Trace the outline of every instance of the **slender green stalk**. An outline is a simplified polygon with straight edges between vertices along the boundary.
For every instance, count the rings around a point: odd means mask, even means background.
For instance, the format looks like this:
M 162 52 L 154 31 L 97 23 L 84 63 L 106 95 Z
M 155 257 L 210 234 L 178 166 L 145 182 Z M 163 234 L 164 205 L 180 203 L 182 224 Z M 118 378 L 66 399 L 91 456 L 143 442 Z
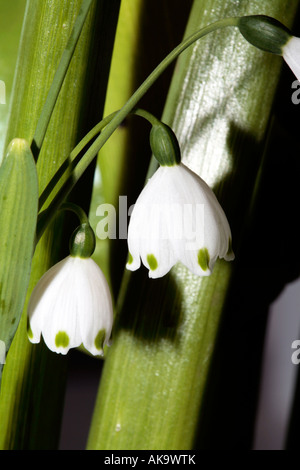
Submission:
M 200 417 L 205 410 L 205 393 L 207 389 L 210 367 L 222 317 L 224 313 L 234 265 L 226 262 L 218 262 L 211 277 L 197 278 L 179 264 L 162 280 L 149 280 L 142 269 L 124 278 L 125 289 L 120 300 L 113 338 L 113 344 L 107 355 L 101 380 L 87 448 L 113 450 L 147 449 L 152 450 L 186 450 L 196 448 L 195 439 Z M 183 150 L 183 161 L 213 186 L 225 208 L 233 230 L 234 248 L 238 245 L 259 166 L 262 148 L 277 86 L 281 61 L 276 57 L 264 54 L 248 46 L 235 31 L 215 35 L 193 47 L 176 68 L 162 120 L 174 129 Z M 289 26 L 292 22 L 298 2 L 285 3 L 280 0 L 252 2 L 225 2 L 221 0 L 195 0 L 186 34 L 217 16 L 256 14 L 263 12 L 284 21 Z M 242 338 L 231 338 L 238 355 Z M 216 389 L 216 401 L 221 397 L 225 383 Z M 234 356 L 226 356 L 225 368 L 234 363 Z M 230 436 L 234 444 L 238 436 L 234 434 Z M 217 415 L 214 422 L 216 428 L 219 424 Z M 212 438 L 211 449 L 215 445 Z
M 60 182 L 62 178 L 66 171 L 72 172 L 78 162 L 81 157 L 81 152 L 96 135 L 100 133 L 105 126 L 109 123 L 116 113 L 112 113 L 112 114 L 106 117 L 91 130 L 77 145 L 70 154 L 61 165 L 55 174 L 51 179 L 42 193 L 39 198 L 39 208 L 41 209 L 55 188 Z
M 88 217 L 83 209 L 77 205 L 70 202 L 66 202 L 68 203 L 63 203 L 60 208 L 61 211 L 70 211 L 74 213 L 78 218 L 80 222 L 80 224 L 88 224 L 89 222 Z
M 59 438 L 65 386 L 67 363 L 66 358 L 52 353 L 43 344 L 33 345 L 27 339 L 27 306 L 33 288 L 44 273 L 58 260 L 67 248 L 64 244 L 63 227 L 68 237 L 70 228 L 65 226 L 62 218 L 58 217 L 39 242 L 32 261 L 31 278 L 21 321 L 8 354 L 3 372 L 0 400 L 0 449 L 56 449 Z M 44 190 L 53 176 L 83 135 L 101 119 L 115 31 L 119 8 L 119 0 L 110 1 L 98 0 L 92 4 L 50 120 L 37 164 L 40 193 Z M 29 0 L 27 7 L 18 59 L 9 126 L 5 141 L 9 142 L 16 136 L 24 138 L 31 143 L 52 82 L 82 4 L 81 0 Z M 93 179 L 86 184 L 80 203 L 83 208 L 88 204 Z
M 133 111 L 134 114 L 143 118 L 147 120 L 152 126 L 157 124 L 161 122 L 151 113 L 143 109 L 138 108 L 134 110 Z
M 184 51 L 195 42 L 204 37 L 210 33 L 223 28 L 231 26 L 237 26 L 238 22 L 238 18 L 234 17 L 220 20 L 198 31 L 190 36 L 173 50 L 154 70 L 120 110 L 115 114 L 108 125 L 104 129 L 100 135 L 90 147 L 80 160 L 65 183 L 51 203 L 47 212 L 47 216 L 40 220 L 37 230 L 37 240 L 41 237 L 48 224 L 52 221 L 61 203 L 65 200 L 103 146 L 116 129 L 133 109 L 148 90 L 171 63 Z
M 70 155 L 62 164 L 50 181 L 39 198 L 39 208 L 41 209 L 45 203 L 52 192 L 60 182 L 62 177 L 66 171 L 72 172 L 82 157 L 81 155 L 80 155 L 82 151 L 90 142 L 96 136 L 102 131 L 118 112 L 116 111 L 99 122 L 78 144 L 73 150 Z M 142 109 L 138 108 L 132 111 L 131 113 L 144 118 L 153 125 L 160 121 L 154 116 L 154 115 Z M 40 234 L 38 234 L 38 239 L 40 238 Z
M 37 160 L 52 114 L 60 91 L 67 72 L 77 44 L 93 0 L 83 0 L 82 4 L 69 39 L 62 55 L 62 57 L 56 72 L 44 106 L 40 115 L 34 136 L 31 145 L 33 153 L 36 159 Z

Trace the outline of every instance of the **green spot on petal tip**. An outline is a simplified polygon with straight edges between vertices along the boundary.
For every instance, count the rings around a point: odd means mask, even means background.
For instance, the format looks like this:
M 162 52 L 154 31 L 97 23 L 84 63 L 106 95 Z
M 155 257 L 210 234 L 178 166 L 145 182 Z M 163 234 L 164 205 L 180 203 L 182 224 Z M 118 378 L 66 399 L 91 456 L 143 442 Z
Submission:
M 133 260 L 133 258 L 130 252 L 128 255 L 128 261 L 127 262 L 129 265 L 132 264 Z
M 153 254 L 149 254 L 147 257 L 147 261 L 149 265 L 150 270 L 154 271 L 155 270 L 157 269 L 158 265 L 158 263 L 154 255 Z
M 202 270 L 206 272 L 209 267 L 209 265 L 210 257 L 207 248 L 203 248 L 199 250 L 198 255 L 198 263 Z
M 33 333 L 29 325 L 27 332 L 28 338 L 31 339 L 33 338 Z
M 103 346 L 106 333 L 107 332 L 103 329 L 99 331 L 95 339 L 94 343 L 97 350 L 102 351 Z
M 56 347 L 62 347 L 66 348 L 69 344 L 69 337 L 66 332 L 61 331 L 59 332 L 58 332 L 55 338 L 55 343 Z

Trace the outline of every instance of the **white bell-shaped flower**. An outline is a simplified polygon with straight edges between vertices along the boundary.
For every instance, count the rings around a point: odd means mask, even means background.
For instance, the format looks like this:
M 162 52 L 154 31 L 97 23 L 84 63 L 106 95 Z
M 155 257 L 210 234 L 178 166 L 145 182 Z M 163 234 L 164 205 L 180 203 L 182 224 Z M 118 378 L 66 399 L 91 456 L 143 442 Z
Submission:
M 51 351 L 58 353 L 66 354 L 70 348 L 75 348 L 83 345 L 87 351 L 94 355 L 103 355 L 103 347 L 108 343 L 111 333 L 113 322 L 113 309 L 111 296 L 108 284 L 103 273 L 94 260 L 90 257 L 94 249 L 94 234 L 89 224 L 82 224 L 74 233 L 71 239 L 71 255 L 56 264 L 45 273 L 33 290 L 28 307 L 29 326 L 28 331 L 29 340 L 33 343 L 39 343 L 42 336 L 46 344 Z
M 293 36 L 292 36 L 283 48 L 283 53 L 282 51 L 283 58 L 290 68 L 298 80 L 299 82 L 300 80 L 300 38 Z
M 53 352 L 65 354 L 72 348 L 78 347 L 82 344 L 92 355 L 102 355 L 104 346 L 109 342 L 113 321 L 113 311 L 110 291 L 106 280 L 101 270 L 92 258 L 84 258 L 68 256 L 46 272 L 35 287 L 31 296 L 28 308 L 29 324 L 28 337 L 32 343 L 40 343 L 41 334 L 47 346 Z
M 130 270 L 137 270 L 142 262 L 149 270 L 149 278 L 159 278 L 166 274 L 177 262 L 181 262 L 193 273 L 200 276 L 206 276 L 211 273 L 217 258 L 223 258 L 228 261 L 233 260 L 234 256 L 231 247 L 231 231 L 225 214 L 212 190 L 201 178 L 181 163 L 170 166 L 161 166 L 147 183 L 137 200 L 131 215 L 128 231 L 128 240 L 129 256 L 126 268 Z

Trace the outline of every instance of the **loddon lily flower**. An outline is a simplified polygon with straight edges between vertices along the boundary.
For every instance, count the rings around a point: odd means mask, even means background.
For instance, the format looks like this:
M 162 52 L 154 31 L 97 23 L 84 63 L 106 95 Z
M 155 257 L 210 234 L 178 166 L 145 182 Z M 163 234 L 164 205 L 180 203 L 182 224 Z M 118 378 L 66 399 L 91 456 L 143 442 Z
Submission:
M 218 257 L 229 261 L 235 258 L 231 246 L 231 230 L 225 214 L 212 190 L 201 178 L 182 163 L 178 163 L 178 159 L 171 165 L 162 165 L 148 182 L 142 191 L 135 204 L 131 215 L 128 231 L 128 241 L 129 255 L 126 268 L 133 271 L 139 268 L 142 262 L 149 270 L 149 277 L 158 278 L 165 275 L 177 262 L 181 262 L 193 273 L 199 276 L 209 276 Z
M 102 355 L 104 346 L 108 343 L 111 333 L 113 321 L 113 310 L 110 292 L 106 279 L 100 268 L 90 256 L 90 251 L 84 253 L 80 246 L 86 238 L 86 227 L 82 226 L 76 232 L 73 238 L 71 255 L 61 261 L 48 270 L 36 285 L 31 296 L 28 307 L 28 317 L 29 321 L 28 336 L 31 343 L 39 343 L 42 336 L 48 348 L 52 351 L 57 353 L 66 354 L 70 348 L 75 348 L 83 345 L 92 355 Z

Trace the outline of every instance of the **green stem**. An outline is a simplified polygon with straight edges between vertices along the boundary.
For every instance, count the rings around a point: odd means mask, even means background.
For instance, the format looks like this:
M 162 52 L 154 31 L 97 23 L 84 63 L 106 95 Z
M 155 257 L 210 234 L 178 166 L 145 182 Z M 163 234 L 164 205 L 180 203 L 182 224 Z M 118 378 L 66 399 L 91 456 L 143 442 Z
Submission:
M 58 68 L 56 72 L 48 95 L 40 116 L 38 122 L 31 146 L 36 160 L 37 160 L 48 126 L 52 113 L 65 77 L 67 72 L 84 24 L 93 0 L 83 0 L 82 3 L 81 8 L 77 17 L 70 37 L 62 55 Z
M 132 113 L 145 119 L 149 122 L 152 126 L 157 125 L 161 123 L 162 122 L 158 119 L 151 113 L 145 110 L 140 108 L 137 108 L 133 110 Z
M 81 207 L 76 204 L 69 202 L 65 202 L 67 203 L 63 203 L 60 208 L 61 211 L 65 210 L 70 211 L 76 214 L 80 222 L 80 224 L 89 224 L 89 220 L 88 217 L 85 212 Z
M 50 181 L 44 190 L 39 199 L 39 209 L 41 209 L 52 192 L 60 180 L 63 175 L 67 170 L 72 171 L 78 163 L 78 159 L 80 159 L 80 155 L 82 151 L 90 142 L 96 135 L 100 133 L 105 126 L 110 122 L 117 112 L 111 114 L 99 122 L 77 145 L 71 152 L 69 157 L 64 161 Z
M 232 17 L 223 19 L 205 27 L 191 35 L 168 54 L 166 58 L 159 64 L 125 104 L 114 116 L 99 136 L 83 156 L 75 168 L 73 172 L 66 181 L 53 200 L 47 211 L 47 216 L 40 219 L 37 230 L 37 241 L 39 240 L 48 225 L 53 219 L 57 210 L 69 194 L 103 146 L 109 138 L 126 117 L 135 107 L 140 100 L 170 64 L 183 52 L 196 41 L 202 38 L 208 34 L 222 28 L 233 26 L 238 26 L 239 17 Z
M 39 209 L 41 209 L 52 192 L 55 188 L 66 171 L 68 170 L 72 172 L 81 158 L 82 158 L 81 153 L 84 148 L 89 144 L 93 138 L 102 131 L 118 112 L 118 110 L 100 121 L 77 145 L 73 150 L 70 155 L 62 164 L 44 190 L 39 199 Z M 160 122 L 154 115 L 147 111 L 140 108 L 137 108 L 131 113 L 139 116 L 144 118 L 149 121 L 152 125 L 156 124 Z
M 39 199 L 39 209 L 41 209 L 64 174 L 68 170 L 72 172 L 81 158 L 82 158 L 81 153 L 82 151 L 96 136 L 98 134 L 102 131 L 118 112 L 118 110 L 100 121 L 77 145 L 73 150 L 70 155 L 62 164 L 44 190 Z M 134 110 L 131 113 L 142 117 L 147 120 L 153 125 L 160 121 L 152 114 L 142 109 L 138 108 Z
M 256 307 L 254 300 L 248 308 L 251 282 L 244 299 L 242 291 L 230 289 L 233 265 L 225 262 L 218 262 L 211 276 L 198 279 L 179 264 L 161 280 L 149 281 L 143 269 L 131 274 L 125 293 L 122 289 L 115 322 L 113 345 L 106 358 L 89 436 L 87 449 L 116 450 L 174 450 L 234 448 L 237 440 L 240 444 L 246 434 L 251 432 L 246 395 L 251 378 L 243 360 L 236 366 L 238 356 L 236 342 L 249 328 L 249 319 Z M 185 147 L 184 160 L 215 189 L 232 223 L 235 245 L 241 243 L 240 230 L 247 219 L 248 205 L 260 160 L 263 141 L 269 121 L 281 63 L 276 57 L 264 55 L 259 51 L 238 42 L 239 34 L 223 34 L 215 38 L 210 36 L 202 47 L 194 47 L 178 64 L 170 88 L 163 118 L 174 130 Z M 227 2 L 223 0 L 196 0 L 192 9 L 187 31 L 217 14 L 229 16 L 250 14 L 256 8 L 252 2 Z M 258 6 L 267 14 L 290 23 L 296 10 L 296 2 L 269 1 L 262 0 Z M 253 366 L 253 341 L 248 333 L 249 362 Z M 243 285 L 245 267 L 240 264 L 236 279 L 242 279 L 238 287 Z M 222 341 L 219 342 L 220 325 L 224 326 Z M 195 443 L 198 431 L 202 432 L 201 441 Z M 227 303 L 229 293 L 233 294 L 230 307 Z M 236 429 L 243 429 L 242 436 L 236 434 Z M 199 84 L 203 83 L 203 89 L 199 92 Z M 250 408 L 256 409 L 250 399 Z M 258 322 L 254 321 L 253 332 Z M 241 372 L 244 380 L 240 382 Z M 241 394 L 241 382 L 244 387 Z

